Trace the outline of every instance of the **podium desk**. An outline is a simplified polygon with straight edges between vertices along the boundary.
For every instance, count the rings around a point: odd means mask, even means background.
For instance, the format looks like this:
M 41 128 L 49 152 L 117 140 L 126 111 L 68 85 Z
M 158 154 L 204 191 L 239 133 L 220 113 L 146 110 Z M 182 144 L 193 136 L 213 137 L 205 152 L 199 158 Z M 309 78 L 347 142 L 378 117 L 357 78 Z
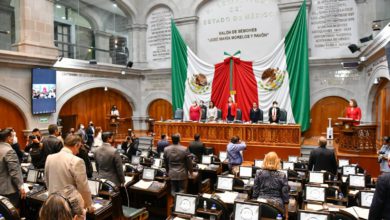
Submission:
M 139 188 L 135 186 L 130 186 L 130 196 L 131 194 L 130 201 L 131 207 L 138 208 L 146 207 L 151 216 L 157 216 L 166 218 L 169 214 L 170 210 L 169 209 L 169 197 L 168 186 L 166 182 L 153 181 L 149 188 L 145 189 Z

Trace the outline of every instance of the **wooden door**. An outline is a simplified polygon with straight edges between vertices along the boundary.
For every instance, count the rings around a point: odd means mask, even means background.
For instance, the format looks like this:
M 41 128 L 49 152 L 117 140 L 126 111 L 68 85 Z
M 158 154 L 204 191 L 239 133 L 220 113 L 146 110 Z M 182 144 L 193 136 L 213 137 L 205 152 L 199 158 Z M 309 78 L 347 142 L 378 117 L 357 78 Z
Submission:
M 332 118 L 332 125 L 335 121 L 338 117 L 344 116 L 344 111 L 348 105 L 348 101 L 343 98 L 334 96 L 329 96 L 331 97 L 326 97 L 322 99 L 315 103 L 311 110 L 311 124 L 310 129 L 305 132 L 304 135 L 307 139 L 308 138 L 316 136 L 321 136 L 325 132 L 326 134 L 326 129 L 328 126 L 328 118 Z
M 73 128 L 77 130 L 77 115 L 64 115 L 60 116 L 62 128 L 62 134 L 65 135 L 69 132 L 70 128 Z
M 157 120 L 161 120 L 161 118 L 164 120 L 168 119 L 172 119 L 172 104 L 169 102 L 163 99 L 158 99 L 149 104 L 148 111 L 149 117 L 154 119 Z
M 373 109 L 374 119 L 377 125 L 377 141 L 378 145 L 382 145 L 382 137 L 385 136 L 390 136 L 390 82 L 383 78 L 378 87 L 378 91 L 377 92 L 374 100 Z
M 132 108 L 126 99 L 118 92 L 112 89 L 107 89 L 109 90 L 105 92 L 103 88 L 95 88 L 83 92 L 73 97 L 65 103 L 61 110 L 60 109 L 59 117 L 77 115 L 76 124 L 83 123 L 86 128 L 89 122 L 89 121 L 93 121 L 95 126 L 99 126 L 102 127 L 103 131 L 111 131 L 115 129 L 110 126 L 109 119 L 110 110 L 112 105 L 116 105 L 120 113 L 120 118 L 123 118 L 125 120 L 121 120 L 118 132 L 120 134 L 127 134 L 127 129 L 132 128 L 132 122 L 131 118 L 133 113 Z M 67 123 L 69 122 L 62 121 L 62 123 Z
M 19 144 L 22 150 L 23 149 L 25 148 L 26 140 L 27 140 L 24 136 L 23 132 L 26 128 L 26 124 L 23 115 L 15 105 L 8 101 L 4 99 L 0 98 L 0 128 L 3 129 L 9 127 L 10 127 L 14 128 L 17 134 Z

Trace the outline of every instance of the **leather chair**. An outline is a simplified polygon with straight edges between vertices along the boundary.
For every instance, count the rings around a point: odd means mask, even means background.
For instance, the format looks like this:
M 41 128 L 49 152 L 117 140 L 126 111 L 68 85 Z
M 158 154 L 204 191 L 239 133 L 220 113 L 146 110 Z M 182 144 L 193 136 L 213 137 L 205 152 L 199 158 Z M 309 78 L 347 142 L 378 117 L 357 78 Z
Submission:
M 261 210 L 261 218 L 263 218 L 276 219 L 276 218 L 278 215 L 279 214 L 283 216 L 284 216 L 284 211 L 278 207 L 274 206 L 273 204 L 260 202 L 259 203 Z
M 334 220 L 359 220 L 351 214 L 346 212 L 342 212 L 338 211 L 339 212 L 332 212 L 331 215 L 331 219 Z
M 264 112 L 260 109 L 259 108 L 260 115 L 258 119 L 258 122 L 263 122 L 264 114 Z
M 10 220 L 19 220 L 20 218 L 20 217 L 17 210 L 10 201 L 6 197 L 0 196 L 0 212 L 3 216 L 5 219 Z
M 204 122 L 207 120 L 207 112 L 205 108 L 202 108 L 202 110 L 201 121 Z
M 215 120 L 221 120 L 222 118 L 222 113 L 221 109 L 217 109 L 217 119 Z
M 242 113 L 241 109 L 237 108 L 236 111 L 236 115 L 235 120 L 238 121 L 242 121 Z
M 183 109 L 178 108 L 178 109 L 175 110 L 174 119 L 175 120 L 183 120 L 184 114 Z
M 280 109 L 280 114 L 279 123 L 283 124 L 287 123 L 287 111 L 284 109 Z

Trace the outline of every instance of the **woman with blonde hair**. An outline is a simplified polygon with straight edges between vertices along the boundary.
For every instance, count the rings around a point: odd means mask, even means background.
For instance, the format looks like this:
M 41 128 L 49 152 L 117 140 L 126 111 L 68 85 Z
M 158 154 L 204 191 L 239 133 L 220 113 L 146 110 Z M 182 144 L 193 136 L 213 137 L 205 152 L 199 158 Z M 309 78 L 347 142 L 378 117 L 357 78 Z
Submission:
M 280 159 L 275 152 L 270 152 L 266 154 L 263 162 L 262 169 L 257 172 L 254 182 L 253 191 L 253 199 L 264 199 L 269 202 L 275 205 L 285 211 L 285 219 L 288 219 L 288 215 L 289 191 L 288 181 L 286 176 L 283 172 L 279 171 L 281 167 L 280 163 Z

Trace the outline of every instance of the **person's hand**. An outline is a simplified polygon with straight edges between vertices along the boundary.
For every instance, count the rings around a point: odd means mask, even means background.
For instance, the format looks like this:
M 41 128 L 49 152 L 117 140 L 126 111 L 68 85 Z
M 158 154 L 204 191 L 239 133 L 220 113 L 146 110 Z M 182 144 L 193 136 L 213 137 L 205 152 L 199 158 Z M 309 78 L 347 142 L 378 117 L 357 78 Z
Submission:
M 26 192 L 23 186 L 24 185 L 22 185 L 19 190 L 20 193 L 20 197 L 23 199 L 27 198 L 26 197 Z
M 89 206 L 88 208 L 87 206 L 87 212 L 90 213 L 94 213 L 95 212 L 95 208 L 93 206 Z
M 39 142 L 38 138 L 36 138 L 31 141 L 34 143 L 39 143 Z

